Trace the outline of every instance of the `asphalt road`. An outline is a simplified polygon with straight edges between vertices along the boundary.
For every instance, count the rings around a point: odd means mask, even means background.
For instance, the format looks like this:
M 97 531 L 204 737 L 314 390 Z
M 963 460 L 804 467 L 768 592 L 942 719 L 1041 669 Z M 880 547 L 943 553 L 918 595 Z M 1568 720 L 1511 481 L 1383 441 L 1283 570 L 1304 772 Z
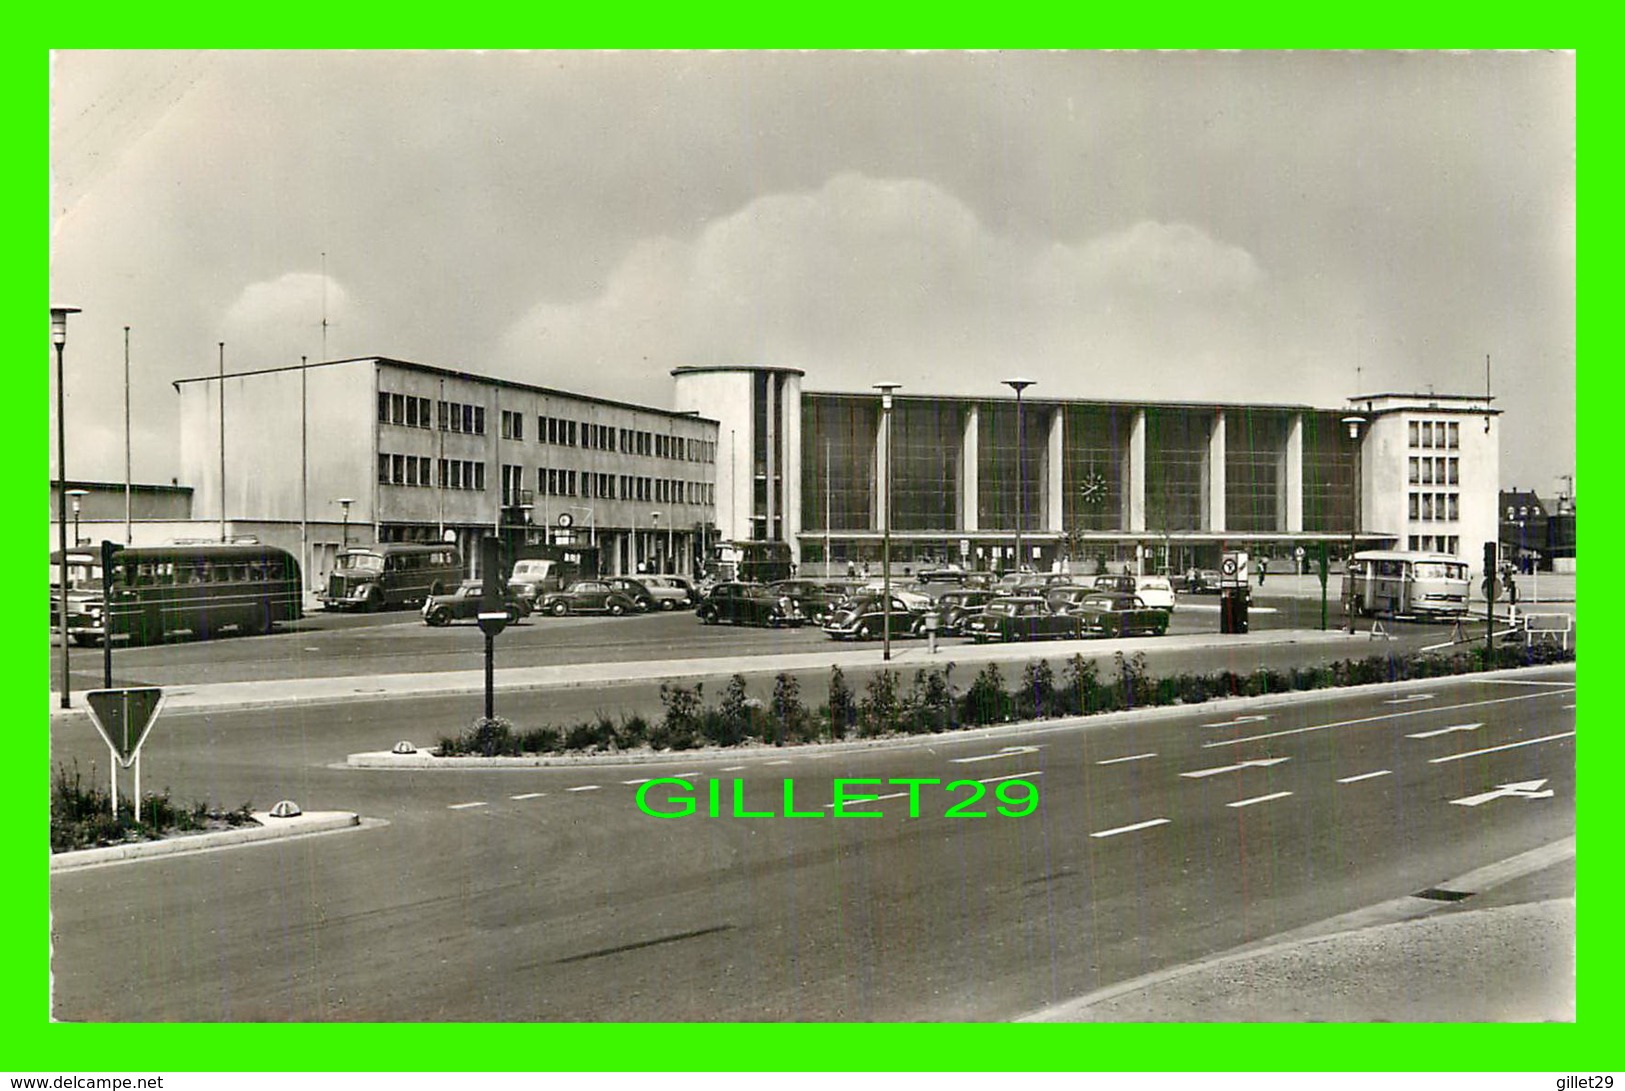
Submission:
M 182 801 L 204 792 L 226 806 L 292 795 L 308 809 L 353 809 L 389 824 L 363 831 L 53 875 L 55 1017 L 70 1020 L 998 1020 L 1383 900 L 1572 834 L 1574 829 L 1573 670 L 1513 682 L 1460 679 L 1267 701 L 1240 714 L 1206 707 L 862 749 L 763 750 L 658 766 L 392 772 L 333 768 L 345 753 L 394 737 L 433 701 L 167 717 L 144 751 L 147 786 L 171 785 Z M 828 812 L 835 778 L 1026 779 L 1041 786 L 1041 806 L 1023 817 L 944 818 L 946 795 L 927 785 L 914 818 L 906 795 L 869 804 L 882 818 L 650 817 L 637 809 L 632 780 L 690 772 L 742 783 L 748 810 L 777 810 L 790 777 L 798 810 Z M 106 753 L 73 721 L 55 727 L 54 754 L 86 762 Z

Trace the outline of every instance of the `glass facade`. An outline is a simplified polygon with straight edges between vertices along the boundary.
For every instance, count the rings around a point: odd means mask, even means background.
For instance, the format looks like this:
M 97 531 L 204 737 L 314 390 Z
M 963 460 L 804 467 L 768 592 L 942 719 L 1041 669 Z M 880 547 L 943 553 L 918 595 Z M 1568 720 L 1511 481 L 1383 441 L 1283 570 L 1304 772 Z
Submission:
M 1130 436 L 1135 412 L 1132 407 L 1072 405 L 1063 408 L 1063 526 L 1068 532 L 1121 530 L 1127 527 L 1126 477 Z
M 1230 409 L 1225 411 L 1225 525 L 1227 530 L 1239 532 L 1273 532 L 1285 529 L 1285 448 L 1290 419 L 1286 414 L 1264 410 Z
M 802 398 L 802 531 L 822 533 L 826 528 L 826 510 L 830 513 L 826 529 L 837 531 L 869 531 L 878 527 L 874 517 L 876 500 L 874 473 L 880 409 L 878 398 L 856 398 L 823 396 Z
M 1146 527 L 1149 532 L 1199 530 L 1204 528 L 1207 455 L 1212 412 L 1203 410 L 1190 410 L 1152 406 L 1146 409 Z
M 1019 422 L 1014 400 L 1007 403 L 981 403 L 979 411 L 978 459 L 978 521 L 983 531 L 1013 531 L 1020 513 L 1023 531 L 1037 531 L 1043 524 L 1048 436 L 1051 409 L 1023 404 L 1024 422 Z M 1017 462 L 1018 430 L 1024 432 L 1019 470 Z M 1018 483 L 1024 486 L 1018 498 Z
M 895 400 L 892 419 L 892 529 L 901 531 L 930 530 L 952 531 L 962 526 L 959 501 L 961 493 L 960 466 L 964 424 L 962 410 L 955 402 L 917 401 Z
M 1302 416 L 1303 481 L 1303 530 L 1310 532 L 1351 532 L 1354 522 L 1354 442 L 1345 436 L 1339 412 L 1305 412 Z

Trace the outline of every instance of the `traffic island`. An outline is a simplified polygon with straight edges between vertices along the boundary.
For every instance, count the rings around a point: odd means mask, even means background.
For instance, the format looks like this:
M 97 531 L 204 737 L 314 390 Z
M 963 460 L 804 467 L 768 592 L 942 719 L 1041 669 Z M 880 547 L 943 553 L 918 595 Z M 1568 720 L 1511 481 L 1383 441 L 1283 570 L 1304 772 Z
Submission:
M 53 872 L 153 857 L 186 854 L 252 843 L 331 832 L 367 826 L 356 812 L 336 811 L 307 812 L 282 817 L 269 811 L 251 811 L 252 824 L 224 830 L 178 833 L 155 840 L 135 841 L 94 848 L 55 853 L 51 858 L 50 868 Z

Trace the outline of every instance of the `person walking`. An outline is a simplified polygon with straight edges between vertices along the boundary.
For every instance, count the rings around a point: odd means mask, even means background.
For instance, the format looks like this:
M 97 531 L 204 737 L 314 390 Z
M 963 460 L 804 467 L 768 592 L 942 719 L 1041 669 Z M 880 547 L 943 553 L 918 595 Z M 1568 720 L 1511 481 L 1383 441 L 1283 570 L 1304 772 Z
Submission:
M 1264 586 L 1268 565 L 1267 558 L 1260 557 L 1258 567 L 1258 582 L 1260 587 Z

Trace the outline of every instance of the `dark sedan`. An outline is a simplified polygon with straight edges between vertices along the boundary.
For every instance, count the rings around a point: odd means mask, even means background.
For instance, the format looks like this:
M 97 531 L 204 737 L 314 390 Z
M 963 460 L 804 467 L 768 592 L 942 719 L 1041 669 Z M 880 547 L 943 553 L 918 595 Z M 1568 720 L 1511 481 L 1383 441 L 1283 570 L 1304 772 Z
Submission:
M 606 613 L 617 617 L 637 610 L 635 600 L 615 588 L 608 580 L 582 580 L 571 584 L 562 591 L 548 593 L 540 601 L 537 607 L 538 611 L 563 616 L 573 613 Z
M 793 601 L 802 615 L 817 624 L 822 624 L 837 605 L 847 599 L 850 594 L 849 588 L 842 584 L 800 579 L 791 579 L 770 584 L 770 590 Z
M 943 635 L 964 635 L 969 621 L 982 613 L 988 603 L 996 597 L 992 591 L 969 589 L 947 591 L 937 597 L 935 605 L 941 616 L 940 631 Z
M 801 625 L 805 619 L 791 598 L 776 593 L 769 587 L 759 584 L 726 580 L 713 586 L 696 608 L 696 616 L 704 624 L 717 624 L 724 621 L 738 625 L 754 625 L 776 627 Z
M 1073 615 L 1052 611 L 1045 599 L 1034 596 L 1003 596 L 989 602 L 980 616 L 972 618 L 966 626 L 966 632 L 978 643 L 993 641 L 1019 641 L 1061 638 L 1068 639 L 1079 636 L 1078 621 Z
M 1098 592 L 1084 597 L 1069 609 L 1084 634 L 1110 636 L 1161 635 L 1166 633 L 1169 622 L 1169 613 L 1165 610 L 1146 606 L 1139 596 L 1106 592 Z
M 603 577 L 602 582 L 608 583 L 612 590 L 616 591 L 631 601 L 638 612 L 647 612 L 657 608 L 658 604 L 654 595 L 640 580 L 626 577 Z
M 450 594 L 435 595 L 427 598 L 422 608 L 422 614 L 427 624 L 438 627 L 446 626 L 457 620 L 476 619 L 481 611 L 483 599 L 483 580 L 467 580 Z M 509 623 L 514 623 L 530 614 L 530 608 L 524 599 L 510 590 L 506 593 L 504 607 Z
M 928 584 L 934 582 L 942 582 L 959 584 L 963 585 L 966 579 L 967 573 L 963 568 L 955 564 L 929 566 L 921 570 L 917 578 L 921 584 Z
M 854 597 L 835 610 L 822 627 L 831 638 L 864 640 L 880 638 L 887 630 L 886 599 L 882 595 L 865 594 Z M 894 637 L 923 635 L 924 609 L 909 605 L 903 598 L 893 596 L 890 601 L 890 635 Z

